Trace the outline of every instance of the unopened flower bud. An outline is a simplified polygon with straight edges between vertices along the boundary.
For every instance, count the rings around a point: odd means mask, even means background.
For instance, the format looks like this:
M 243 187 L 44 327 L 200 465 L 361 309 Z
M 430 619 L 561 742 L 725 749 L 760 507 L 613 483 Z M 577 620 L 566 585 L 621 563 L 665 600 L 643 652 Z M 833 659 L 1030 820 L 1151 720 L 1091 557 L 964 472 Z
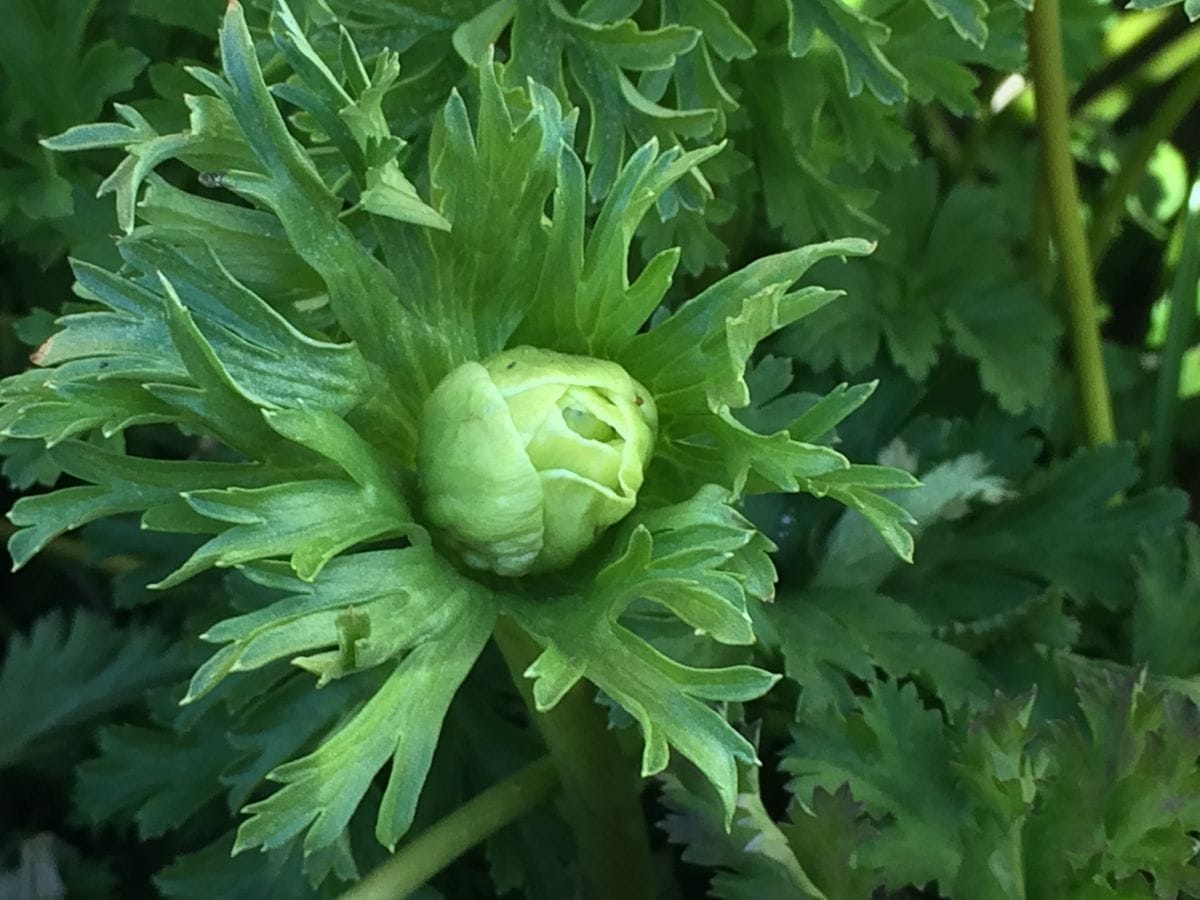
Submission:
M 425 404 L 417 458 L 429 521 L 453 542 L 469 566 L 511 576 L 565 567 L 633 509 L 656 438 L 657 414 L 651 394 L 615 362 L 521 346 L 454 369 L 437 385 Z

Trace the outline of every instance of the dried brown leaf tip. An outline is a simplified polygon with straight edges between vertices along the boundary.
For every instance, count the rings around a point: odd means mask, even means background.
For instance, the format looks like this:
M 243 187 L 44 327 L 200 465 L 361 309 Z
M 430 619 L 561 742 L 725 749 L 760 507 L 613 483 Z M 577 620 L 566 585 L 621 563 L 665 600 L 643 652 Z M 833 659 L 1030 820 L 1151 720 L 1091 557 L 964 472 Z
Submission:
M 51 336 L 37 348 L 37 349 L 30 357 L 30 362 L 36 366 L 42 366 L 49 355 L 55 336 Z

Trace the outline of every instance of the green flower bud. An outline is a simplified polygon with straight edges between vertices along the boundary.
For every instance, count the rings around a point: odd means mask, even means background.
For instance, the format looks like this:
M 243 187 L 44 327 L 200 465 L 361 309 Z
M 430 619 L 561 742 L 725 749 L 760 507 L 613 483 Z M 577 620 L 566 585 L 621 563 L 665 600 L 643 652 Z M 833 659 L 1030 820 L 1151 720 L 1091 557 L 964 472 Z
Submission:
M 565 567 L 595 542 L 602 532 L 632 511 L 656 437 L 657 414 L 651 394 L 614 362 L 520 346 L 480 362 L 465 363 L 447 375 L 426 400 L 418 449 L 418 462 L 428 519 L 450 538 L 470 566 L 510 576 Z

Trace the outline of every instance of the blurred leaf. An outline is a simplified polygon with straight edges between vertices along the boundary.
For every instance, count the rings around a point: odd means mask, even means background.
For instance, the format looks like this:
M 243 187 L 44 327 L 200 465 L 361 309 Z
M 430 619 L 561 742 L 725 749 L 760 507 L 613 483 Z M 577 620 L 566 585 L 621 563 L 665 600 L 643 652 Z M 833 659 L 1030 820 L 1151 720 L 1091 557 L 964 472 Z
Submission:
M 1069 896 L 1170 897 L 1195 890 L 1200 881 L 1196 846 L 1190 835 L 1199 817 L 1198 709 L 1178 695 L 1147 692 L 1136 673 L 1115 674 L 1096 667 L 1081 668 L 1076 688 L 1082 718 L 1037 729 L 1030 722 L 1032 699 L 996 700 L 982 713 L 953 715 L 947 723 L 937 710 L 926 709 L 913 688 L 876 683 L 849 716 L 804 717 L 793 732 L 795 743 L 783 762 L 799 799 L 827 805 L 819 793 L 848 789 L 866 812 L 854 820 L 873 829 L 859 831 L 853 858 L 858 867 L 882 866 L 887 884 L 938 882 L 957 896 L 967 893 L 989 900 L 1023 896 L 1038 900 Z M 841 834 L 849 841 L 855 836 L 842 818 Z M 841 851 L 822 860 L 829 864 L 846 855 Z M 1110 891 L 1095 894 L 1097 885 L 1109 885 Z M 843 801 L 842 815 L 854 813 Z
M 1054 728 L 1054 751 L 1039 799 L 1038 809 L 1026 833 L 1027 884 L 1037 888 L 1034 898 L 1060 897 L 1083 889 L 1103 872 L 1121 895 L 1171 898 L 1200 889 L 1200 868 L 1196 864 L 1197 847 L 1190 833 L 1200 827 L 1200 713 L 1191 701 L 1147 691 L 1143 676 L 1130 672 L 1086 675 L 1080 682 L 1078 692 L 1086 728 L 1075 722 Z M 1153 873 L 1153 887 L 1148 886 L 1145 872 Z
M 68 622 L 60 612 L 51 612 L 38 620 L 27 635 L 15 635 L 9 640 L 0 674 L 0 720 L 8 723 L 0 740 L 0 769 L 29 760 L 50 744 L 87 739 L 75 732 L 116 710 L 141 700 L 147 690 L 184 674 L 186 662 L 168 652 L 168 644 L 157 632 L 146 628 L 119 628 L 94 613 L 77 611 Z
M 984 669 L 968 653 L 942 640 L 915 610 L 886 596 L 853 589 L 826 589 L 787 594 L 762 612 L 778 632 L 787 676 L 801 686 L 801 706 L 813 716 L 851 708 L 856 700 L 852 681 L 872 681 L 879 669 L 894 677 L 915 676 L 955 708 L 986 692 Z
M 1056 317 L 1029 279 L 1021 276 L 1001 221 L 989 212 L 995 207 L 994 189 L 968 184 L 953 186 L 944 199 L 939 198 L 937 171 L 928 164 L 894 176 L 874 210 L 890 231 L 867 264 L 853 267 L 818 267 L 813 278 L 846 290 L 849 296 L 835 309 L 822 310 L 786 332 L 782 345 L 819 370 L 836 363 L 853 373 L 874 361 L 882 340 L 896 363 L 915 379 L 925 379 L 948 345 L 978 362 L 981 385 L 996 397 L 1005 410 L 1014 414 L 1044 403 L 1050 390 L 1059 329 Z
M 161 729 L 129 725 L 105 727 L 99 734 L 99 756 L 79 766 L 75 806 L 94 826 L 119 817 L 133 819 L 143 840 L 159 837 L 170 830 L 178 828 L 221 792 L 219 777 L 228 763 L 227 737 L 219 728 L 208 728 L 184 738 Z
M 1127 198 L 1126 209 L 1134 220 L 1154 236 L 1164 240 L 1168 237 L 1170 224 L 1183 207 L 1189 189 L 1188 163 L 1183 154 L 1171 144 L 1165 142 L 1158 144 L 1146 166 L 1145 173 L 1136 191 Z
M 739 766 L 738 813 L 731 828 L 727 827 L 719 802 L 698 772 L 689 765 L 674 765 L 663 777 L 663 800 L 669 812 L 659 824 L 670 843 L 683 846 L 682 858 L 689 863 L 716 869 L 708 896 L 725 900 L 754 900 L 765 897 L 825 898 L 798 863 L 781 829 L 769 816 L 761 800 L 757 769 L 752 766 Z
M 1155 9 L 1181 2 L 1179 0 L 1130 0 L 1127 5 L 1128 9 L 1143 10 Z M 1183 0 L 1184 10 L 1190 21 L 1200 20 L 1200 4 L 1193 0 Z
M 91 221 L 81 234 L 73 233 L 84 221 L 76 216 L 73 181 L 93 192 L 99 176 L 84 167 L 60 166 L 36 146 L 36 140 L 98 116 L 110 98 L 128 91 L 148 61 L 146 55 L 107 36 L 122 17 L 124 4 L 81 3 L 76 0 L 11 0 L 4 9 L 8 27 L 0 37 L 0 66 L 5 87 L 0 93 L 0 227 L 7 238 L 38 257 L 44 266 L 55 260 L 73 243 L 81 246 L 104 235 L 110 226 L 106 220 Z
M 1132 550 L 1142 538 L 1170 529 L 1185 512 L 1186 500 L 1180 493 L 1162 488 L 1127 496 L 1137 478 L 1132 449 L 1123 444 L 1078 451 L 1074 456 L 1039 471 L 1010 498 L 964 520 L 934 526 L 923 537 L 915 566 L 895 572 L 883 589 L 918 608 L 936 623 L 977 620 L 1010 609 L 1052 586 L 1063 590 L 1079 604 L 1095 601 L 1110 609 L 1128 608 L 1133 603 L 1135 576 Z
M 814 792 L 810 804 L 792 804 L 788 822 L 780 827 L 798 861 L 827 900 L 855 900 L 871 893 L 879 883 L 882 874 L 861 857 L 860 849 L 876 835 L 875 830 L 863 815 L 862 806 L 853 799 L 848 785 L 844 785 L 832 794 L 818 787 Z
M 1181 530 L 1143 541 L 1141 557 L 1137 559 L 1137 594 L 1132 613 L 1132 659 L 1136 664 L 1144 665 L 1155 675 L 1190 677 L 1200 674 L 1200 529 L 1188 522 Z
M 181 856 L 155 876 L 154 883 L 164 896 L 178 900 L 208 900 L 215 896 L 237 900 L 259 900 L 266 896 L 283 900 L 309 900 L 315 894 L 302 874 L 297 852 L 285 855 L 244 854 L 230 858 L 235 836 L 232 831 L 199 850 Z
M 795 743 L 784 762 L 784 768 L 796 778 L 791 789 L 803 802 L 817 786 L 831 793 L 847 782 L 855 797 L 875 819 L 886 816 L 892 825 L 860 857 L 866 864 L 883 867 L 896 884 L 923 884 L 936 878 L 948 883 L 958 864 L 955 832 L 960 816 L 958 791 L 951 764 L 953 750 L 943 733 L 941 714 L 923 706 L 914 687 L 877 683 L 854 712 L 805 716 L 792 732 Z

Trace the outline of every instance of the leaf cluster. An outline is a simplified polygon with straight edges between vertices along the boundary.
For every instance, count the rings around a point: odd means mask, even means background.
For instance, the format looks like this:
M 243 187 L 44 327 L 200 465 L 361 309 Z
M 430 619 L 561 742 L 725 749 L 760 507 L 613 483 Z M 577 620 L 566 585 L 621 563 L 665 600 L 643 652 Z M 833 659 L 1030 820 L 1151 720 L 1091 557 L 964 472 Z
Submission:
M 683 890 L 727 898 L 852 898 L 916 890 L 965 897 L 1197 897 L 1200 541 L 1183 492 L 1140 481 L 1156 334 L 1125 335 L 1133 294 L 1165 281 L 1175 252 L 1154 245 L 1154 272 L 1112 276 L 1131 256 L 1117 254 L 1099 271 L 1114 312 L 1107 349 L 1124 443 L 1081 450 L 1024 96 L 1002 111 L 996 88 L 1026 65 L 1023 6 L 976 0 L 314 0 L 14 2 L 0 49 L 0 229 L 16 274 L 0 292 L 0 441 L 17 600 L 0 610 L 0 790 L 49 795 L 0 841 L 0 888 L 44 878 L 82 896 L 156 890 L 166 897 L 333 897 L 484 789 L 517 773 L 545 751 L 536 724 L 592 691 L 642 788 L 659 866 Z M 470 573 L 425 521 L 416 454 L 425 399 L 453 368 L 523 344 L 616 361 L 654 394 L 661 428 L 636 509 L 568 570 L 513 580 Z M 580 889 L 568 801 L 532 812 L 441 873 L 419 896 L 559 898 Z M 1183 207 L 1183 155 L 1164 142 L 1130 214 L 1142 230 L 1116 246 L 1167 240 Z M 1118 18 L 1107 3 L 1063 0 L 1068 75 L 1092 72 Z M 1115 166 L 1133 131 L 1127 120 L 1085 108 L 1076 131 L 1085 180 Z M 535 650 L 509 677 L 497 632 L 517 631 Z

